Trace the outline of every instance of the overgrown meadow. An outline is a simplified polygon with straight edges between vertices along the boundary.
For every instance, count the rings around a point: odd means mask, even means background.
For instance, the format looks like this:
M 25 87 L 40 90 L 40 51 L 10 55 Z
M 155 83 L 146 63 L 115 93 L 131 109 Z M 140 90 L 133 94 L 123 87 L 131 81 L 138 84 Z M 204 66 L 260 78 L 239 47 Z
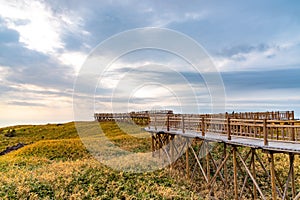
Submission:
M 184 199 L 199 199 L 200 197 L 192 190 L 187 182 L 178 181 L 170 176 L 168 168 L 153 172 L 141 173 L 134 173 L 118 171 L 112 169 L 100 163 L 90 155 L 78 135 L 74 123 L 67 123 L 65 124 L 32 125 L 8 127 L 0 129 L 0 152 L 19 143 L 25 144 L 25 146 L 17 150 L 6 154 L 0 157 L 0 199 Z M 150 138 L 136 138 L 121 131 L 115 122 L 102 122 L 101 127 L 111 141 L 116 145 L 128 151 L 137 152 L 149 152 L 151 143 Z M 87 131 L 90 123 L 86 123 Z M 140 129 L 133 131 L 143 131 Z M 91 125 L 91 133 L 93 129 Z
M 205 182 L 200 172 L 194 174 L 194 180 L 186 180 L 185 175 L 185 155 L 178 159 L 172 170 L 168 167 L 153 172 L 139 173 L 134 173 L 114 170 L 95 159 L 84 146 L 76 131 L 74 123 L 60 124 L 16 126 L 0 129 L 0 152 L 19 143 L 26 145 L 19 149 L 0 156 L 0 199 L 206 199 L 208 192 Z M 151 144 L 150 135 L 139 127 L 128 124 L 122 124 L 123 130 L 114 122 L 101 122 L 101 127 L 106 136 L 115 146 L 131 152 L 140 153 L 150 152 Z M 280 154 L 275 154 L 276 170 L 280 183 L 284 184 L 287 176 L 289 166 L 288 155 Z M 257 176 L 260 186 L 267 197 L 271 199 L 271 192 L 270 181 L 262 168 L 257 167 Z M 89 139 L 97 138 L 99 143 L 95 128 L 94 123 L 84 122 L 83 126 Z M 233 186 L 229 185 L 228 191 L 224 197 L 224 191 L 216 190 L 214 196 L 221 199 L 233 199 Z M 298 155 L 295 161 L 296 190 L 300 193 L 300 163 Z M 212 155 L 216 160 L 222 151 L 222 143 L 213 147 Z M 263 163 L 268 167 L 268 157 L 266 153 L 258 151 Z M 243 173 L 238 172 L 240 189 L 243 184 Z M 239 151 L 244 154 L 250 149 L 239 147 Z M 246 193 L 243 199 L 248 199 L 252 196 Z M 227 165 L 231 166 L 232 161 L 230 158 Z M 198 151 L 199 146 L 195 145 L 194 150 Z M 197 165 L 191 164 L 191 171 Z M 135 138 L 135 134 L 145 136 Z M 231 169 L 228 174 L 232 177 Z M 220 180 L 217 184 L 223 184 Z M 216 189 L 221 185 L 215 185 Z M 223 161 L 219 157 L 219 162 Z M 116 160 L 116 165 L 120 161 Z M 250 179 L 248 184 L 252 184 Z M 190 157 L 194 156 L 190 153 Z

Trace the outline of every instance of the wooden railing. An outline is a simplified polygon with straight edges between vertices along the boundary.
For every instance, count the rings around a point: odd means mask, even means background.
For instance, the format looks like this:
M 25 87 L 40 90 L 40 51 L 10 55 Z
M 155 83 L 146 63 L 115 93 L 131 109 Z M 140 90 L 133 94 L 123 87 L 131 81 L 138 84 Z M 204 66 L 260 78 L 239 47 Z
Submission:
M 134 118 L 149 119 L 149 114 L 147 113 L 95 113 L 94 116 L 95 120 L 100 121 L 104 121 L 121 120 L 119 121 L 125 120 L 123 121 Z
M 230 118 L 239 119 L 256 119 L 280 120 L 294 120 L 294 111 L 274 111 L 270 112 L 266 111 L 268 112 L 248 112 L 232 113 L 228 115 Z
M 275 111 L 277 112 L 271 111 L 273 112 L 244 112 L 234 113 L 236 112 L 222 114 L 224 113 L 218 114 L 202 114 L 198 115 L 192 114 L 186 116 L 188 116 L 197 118 L 198 117 L 203 118 L 201 117 L 208 118 L 228 118 L 228 117 L 232 119 L 252 119 L 259 120 L 257 119 L 279 120 L 294 120 L 294 111 Z M 95 120 L 102 121 L 119 120 L 131 118 L 150 118 L 150 115 L 165 115 L 167 114 L 171 115 L 175 115 L 172 110 L 152 110 L 148 111 L 144 111 L 125 113 L 95 113 L 94 116 Z
M 150 122 L 149 126 L 156 130 L 171 131 L 178 131 L 183 134 L 187 132 L 192 132 L 203 136 L 207 133 L 213 133 L 226 134 L 229 140 L 231 140 L 231 136 L 235 136 L 249 138 L 254 138 L 263 139 L 266 146 L 270 140 L 277 140 L 293 142 L 300 142 L 300 121 L 296 120 L 289 120 L 291 119 L 284 120 L 272 119 L 272 114 L 266 115 L 266 119 L 231 119 L 229 114 L 219 115 L 217 119 L 212 117 L 213 115 L 182 114 L 150 114 Z M 275 119 L 277 116 L 283 117 L 283 113 L 282 116 L 279 112 L 279 115 L 273 115 Z M 286 117 L 288 118 L 289 113 L 286 112 Z

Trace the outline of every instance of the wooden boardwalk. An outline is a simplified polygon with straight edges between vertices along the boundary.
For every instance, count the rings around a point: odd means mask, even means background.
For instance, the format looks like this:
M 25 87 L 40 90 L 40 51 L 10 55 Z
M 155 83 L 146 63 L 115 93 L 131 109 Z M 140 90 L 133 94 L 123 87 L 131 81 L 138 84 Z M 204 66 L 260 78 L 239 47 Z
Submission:
M 161 111 L 146 111 L 126 113 L 95 113 L 94 117 L 96 121 L 119 121 L 133 123 L 146 126 L 145 130 L 151 133 L 152 143 L 152 155 L 161 157 L 164 163 L 166 159 L 171 168 L 176 168 L 176 160 L 184 160 L 185 168 L 178 171 L 185 171 L 186 178 L 192 181 L 205 185 L 207 193 L 207 198 L 212 199 L 291 199 L 296 200 L 300 199 L 300 189 L 296 182 L 300 183 L 296 176 L 299 172 L 294 171 L 300 167 L 295 168 L 295 160 L 300 154 L 300 121 L 294 119 L 294 111 L 228 113 L 220 114 L 175 114 L 170 110 L 165 110 Z M 277 159 L 283 157 L 286 159 L 286 163 L 279 164 L 289 165 L 282 169 L 278 167 Z M 220 144 L 216 150 L 213 149 L 216 143 Z M 280 155 L 278 158 L 275 154 Z M 223 196 L 219 197 L 222 192 Z
M 295 200 L 300 198 L 300 188 L 297 189 L 295 183 L 296 179 L 294 162 L 296 155 L 300 155 L 300 121 L 294 119 L 294 112 L 290 111 L 278 112 L 233 113 L 217 114 L 203 114 L 199 115 L 193 114 L 153 113 L 149 114 L 150 122 L 145 130 L 152 134 L 152 147 L 153 155 L 165 156 L 169 160 L 171 168 L 178 157 L 174 156 L 178 153 L 185 162 L 186 179 L 195 179 L 196 174 L 198 168 L 198 174 L 202 175 L 202 179 L 198 180 L 205 183 L 208 190 L 208 198 L 216 199 L 215 194 L 225 190 L 223 198 L 228 198 L 228 195 L 234 194 L 228 199 L 293 199 Z M 281 177 L 276 168 L 276 161 L 274 154 L 288 155 L 289 165 L 286 169 L 287 177 Z M 214 155 L 219 153 L 218 159 L 210 153 L 213 143 L 223 144 L 223 150 L 213 153 Z M 264 163 L 261 157 L 264 153 L 268 158 L 268 164 Z M 256 171 L 260 169 L 265 172 L 264 177 Z M 222 184 L 215 186 L 219 180 Z M 185 151 L 185 158 L 181 156 Z M 265 179 L 269 180 L 265 186 Z M 196 144 L 191 142 L 197 140 Z M 241 155 L 246 151 L 246 155 Z

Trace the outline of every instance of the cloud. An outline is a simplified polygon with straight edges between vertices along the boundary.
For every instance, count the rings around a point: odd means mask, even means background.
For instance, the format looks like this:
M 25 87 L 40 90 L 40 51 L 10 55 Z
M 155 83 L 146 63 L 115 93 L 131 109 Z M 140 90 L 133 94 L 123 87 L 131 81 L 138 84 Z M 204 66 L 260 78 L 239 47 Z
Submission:
M 7 103 L 10 105 L 24 106 L 29 107 L 41 107 L 46 106 L 45 104 L 37 103 L 31 103 L 23 101 L 12 101 Z
M 42 113 L 45 120 L 56 117 L 50 112 L 56 112 L 71 120 L 72 93 L 75 76 L 90 51 L 101 42 L 113 35 L 129 29 L 152 26 L 170 28 L 188 35 L 205 48 L 222 74 L 227 91 L 229 107 L 237 109 L 263 109 L 263 106 L 270 108 L 300 108 L 297 103 L 299 86 L 300 25 L 299 2 L 292 3 L 251 1 L 242 3 L 232 2 L 196 1 L 188 3 L 181 1 L 101 1 L 62 1 L 58 0 L 48 1 L 29 0 L 11 1 L 0 0 L 0 84 L 1 110 L 6 109 L 6 115 L 13 119 L 13 115 L 8 114 L 9 110 L 16 115 L 22 112 L 30 113 L 31 119 L 37 121 Z M 130 110 L 135 107 L 144 108 L 151 104 L 166 106 L 171 105 L 176 109 L 180 107 L 166 87 L 175 91 L 191 112 L 195 110 L 188 83 L 193 87 L 202 107 L 207 109 L 210 105 L 210 98 L 203 79 L 181 58 L 157 51 L 146 51 L 142 53 L 133 53 L 125 56 L 113 63 L 113 68 L 109 70 L 95 92 L 96 96 L 103 108 L 110 108 L 111 94 L 116 87 L 121 86 L 115 102 L 118 109 L 123 109 L 128 102 L 128 94 L 132 94 L 129 104 Z M 99 75 L 93 74 L 81 83 L 80 95 L 82 106 L 87 100 L 89 78 Z M 157 85 L 138 89 L 133 87 L 145 82 L 153 81 L 165 85 L 164 89 Z M 151 64 L 164 66 L 166 70 L 152 69 Z M 292 101 L 292 106 L 279 96 L 279 92 Z M 32 107 L 40 110 L 34 114 Z M 119 82 L 124 77 L 128 82 Z M 147 98 L 143 106 L 143 96 Z M 100 55 L 105 59 L 108 55 Z M 130 87 L 137 90 L 129 91 Z M 133 38 L 133 43 L 139 38 Z M 174 73 L 179 71 L 181 75 Z M 21 117 L 17 120 L 22 121 Z
M 278 70 L 283 68 L 287 69 L 299 68 L 300 64 L 300 61 L 297 56 L 300 52 L 300 41 L 295 43 L 289 42 L 281 43 L 270 45 L 267 44 L 251 45 L 235 46 L 223 49 L 214 57 L 214 61 L 217 67 L 221 71 L 237 71 L 260 70 L 262 71 L 267 70 Z
M 225 57 L 233 57 L 240 54 L 246 54 L 254 51 L 259 52 L 263 52 L 270 49 L 269 45 L 265 44 L 259 44 L 257 45 L 242 45 L 227 47 L 221 50 L 217 55 Z
M 66 9 L 59 9 L 59 7 L 51 7 L 51 5 L 42 1 L 32 0 L 27 0 L 25 1 L 14 1 L 6 2 L 8 1 L 1 2 L 0 12 L 0 16 L 4 19 L 5 23 L 9 28 L 17 31 L 20 34 L 19 41 L 25 45 L 25 47 L 34 50 L 44 53 L 55 53 L 58 49 L 62 49 L 65 47 L 65 43 L 62 37 L 66 31 L 69 35 L 72 33 L 75 35 L 86 33 L 81 31 L 80 26 L 83 20 L 73 12 Z
M 43 3 L 37 1 L 31 0 L 33 1 L 21 1 L 1 3 L 1 7 L 0 11 L 2 18 L 4 18 L 6 23 L 8 27 L 15 30 L 19 32 L 20 36 L 19 41 L 24 44 L 27 48 L 45 53 L 49 52 L 54 51 L 55 48 L 62 48 L 63 44 L 59 36 L 58 29 L 60 28 L 57 22 Z M 19 23 L 19 20 L 26 21 L 26 23 Z

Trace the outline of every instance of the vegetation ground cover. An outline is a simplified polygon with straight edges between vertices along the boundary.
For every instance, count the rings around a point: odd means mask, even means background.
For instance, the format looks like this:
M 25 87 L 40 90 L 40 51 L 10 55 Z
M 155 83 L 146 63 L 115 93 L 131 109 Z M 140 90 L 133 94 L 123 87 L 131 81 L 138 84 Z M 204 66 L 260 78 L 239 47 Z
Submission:
M 7 147 L 22 143 L 26 144 L 26 146 L 17 150 L 0 157 L 0 199 L 175 199 L 192 198 L 197 199 L 202 198 L 190 189 L 188 183 L 175 181 L 169 174 L 167 169 L 145 173 L 132 173 L 112 170 L 108 167 L 101 164 L 90 155 L 78 136 L 74 123 L 67 123 L 65 124 L 31 125 L 21 126 L 15 126 L 0 129 L 0 151 L 4 151 Z M 109 139 L 115 144 L 129 151 L 136 152 L 142 152 L 149 151 L 151 145 L 150 138 L 140 138 L 129 135 L 119 128 L 117 124 L 113 122 L 102 122 L 101 127 Z M 14 129 L 14 135 L 10 137 L 4 135 Z M 140 128 L 131 130 L 132 133 L 142 132 Z M 87 129 L 91 126 L 87 122 Z M 89 131 L 93 132 L 92 125 Z M 131 128 L 130 124 L 126 128 Z

